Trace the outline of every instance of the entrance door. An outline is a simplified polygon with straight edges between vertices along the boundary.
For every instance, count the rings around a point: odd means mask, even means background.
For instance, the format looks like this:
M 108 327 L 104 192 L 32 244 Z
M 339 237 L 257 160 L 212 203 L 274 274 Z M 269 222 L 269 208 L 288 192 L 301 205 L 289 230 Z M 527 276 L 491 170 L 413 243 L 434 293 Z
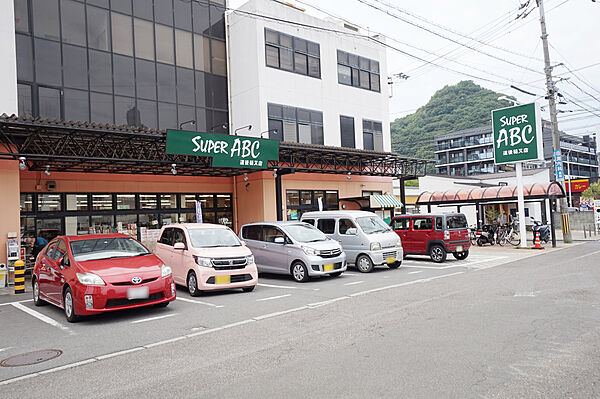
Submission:
M 43 237 L 49 242 L 56 237 L 62 234 L 64 230 L 63 225 L 63 218 L 42 218 L 38 217 L 36 223 L 37 237 Z

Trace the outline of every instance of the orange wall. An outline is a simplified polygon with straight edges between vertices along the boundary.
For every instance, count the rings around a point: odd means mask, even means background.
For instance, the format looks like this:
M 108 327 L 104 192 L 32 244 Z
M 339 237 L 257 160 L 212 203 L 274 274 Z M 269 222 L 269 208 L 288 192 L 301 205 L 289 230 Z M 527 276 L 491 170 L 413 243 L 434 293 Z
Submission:
M 237 196 L 234 200 L 237 204 L 237 209 L 234 209 L 235 229 L 237 233 L 241 225 L 248 223 L 262 221 L 276 221 L 275 182 L 272 172 L 258 172 L 247 175 L 248 180 L 244 181 L 243 176 L 236 177 Z
M 16 233 L 20 243 L 20 199 L 19 176 L 20 171 L 18 167 L 19 161 L 10 161 L 0 160 L 0 208 L 2 211 L 0 225 L 0 263 L 6 264 L 6 244 L 9 232 Z

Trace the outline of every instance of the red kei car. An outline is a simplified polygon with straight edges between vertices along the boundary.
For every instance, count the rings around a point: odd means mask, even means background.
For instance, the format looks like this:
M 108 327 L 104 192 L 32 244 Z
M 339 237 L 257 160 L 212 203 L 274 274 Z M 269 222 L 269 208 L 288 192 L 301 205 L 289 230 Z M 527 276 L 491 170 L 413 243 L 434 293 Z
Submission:
M 176 298 L 176 291 L 171 269 L 139 242 L 128 235 L 120 234 L 102 234 L 104 235 L 60 236 L 54 239 L 41 251 L 36 260 L 32 278 L 33 297 L 35 306 L 40 306 L 47 302 L 64 309 L 67 321 L 74 322 L 81 316 L 110 311 L 153 305 L 160 307 L 165 307 Z
M 441 263 L 446 260 L 447 253 L 452 253 L 455 258 L 460 260 L 468 258 L 471 243 L 465 215 L 461 213 L 444 213 L 442 214 L 424 214 L 400 215 L 392 219 L 390 224 L 393 230 L 400 236 L 404 254 L 416 254 L 429 255 L 434 262 Z

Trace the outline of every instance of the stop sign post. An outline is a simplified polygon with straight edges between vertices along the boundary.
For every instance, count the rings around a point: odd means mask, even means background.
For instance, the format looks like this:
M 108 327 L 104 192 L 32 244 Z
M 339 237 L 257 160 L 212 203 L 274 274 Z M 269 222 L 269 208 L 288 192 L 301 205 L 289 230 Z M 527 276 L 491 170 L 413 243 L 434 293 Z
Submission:
M 494 161 L 496 165 L 503 164 L 514 164 L 516 172 L 518 200 L 519 228 L 522 248 L 526 247 L 526 239 L 522 167 L 522 162 L 537 160 L 543 160 L 543 146 L 540 107 L 535 103 L 531 103 L 499 109 L 492 111 L 492 128 L 494 144 Z

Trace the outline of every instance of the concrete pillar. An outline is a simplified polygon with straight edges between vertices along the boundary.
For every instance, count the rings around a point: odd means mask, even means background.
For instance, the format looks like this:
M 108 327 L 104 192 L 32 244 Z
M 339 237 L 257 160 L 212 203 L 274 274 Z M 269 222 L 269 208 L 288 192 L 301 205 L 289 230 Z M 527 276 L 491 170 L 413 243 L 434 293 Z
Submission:
M 244 180 L 243 176 L 238 176 L 236 180 L 236 195 L 235 201 L 237 233 L 240 227 L 245 223 L 268 221 L 275 221 L 277 218 L 276 211 L 275 180 L 272 172 L 258 172 L 247 175 L 248 180 Z
M 16 233 L 20 243 L 20 178 L 19 161 L 5 160 L 0 160 L 0 253 L 0 263 L 6 264 L 7 259 L 6 246 L 8 235 L 10 233 Z

